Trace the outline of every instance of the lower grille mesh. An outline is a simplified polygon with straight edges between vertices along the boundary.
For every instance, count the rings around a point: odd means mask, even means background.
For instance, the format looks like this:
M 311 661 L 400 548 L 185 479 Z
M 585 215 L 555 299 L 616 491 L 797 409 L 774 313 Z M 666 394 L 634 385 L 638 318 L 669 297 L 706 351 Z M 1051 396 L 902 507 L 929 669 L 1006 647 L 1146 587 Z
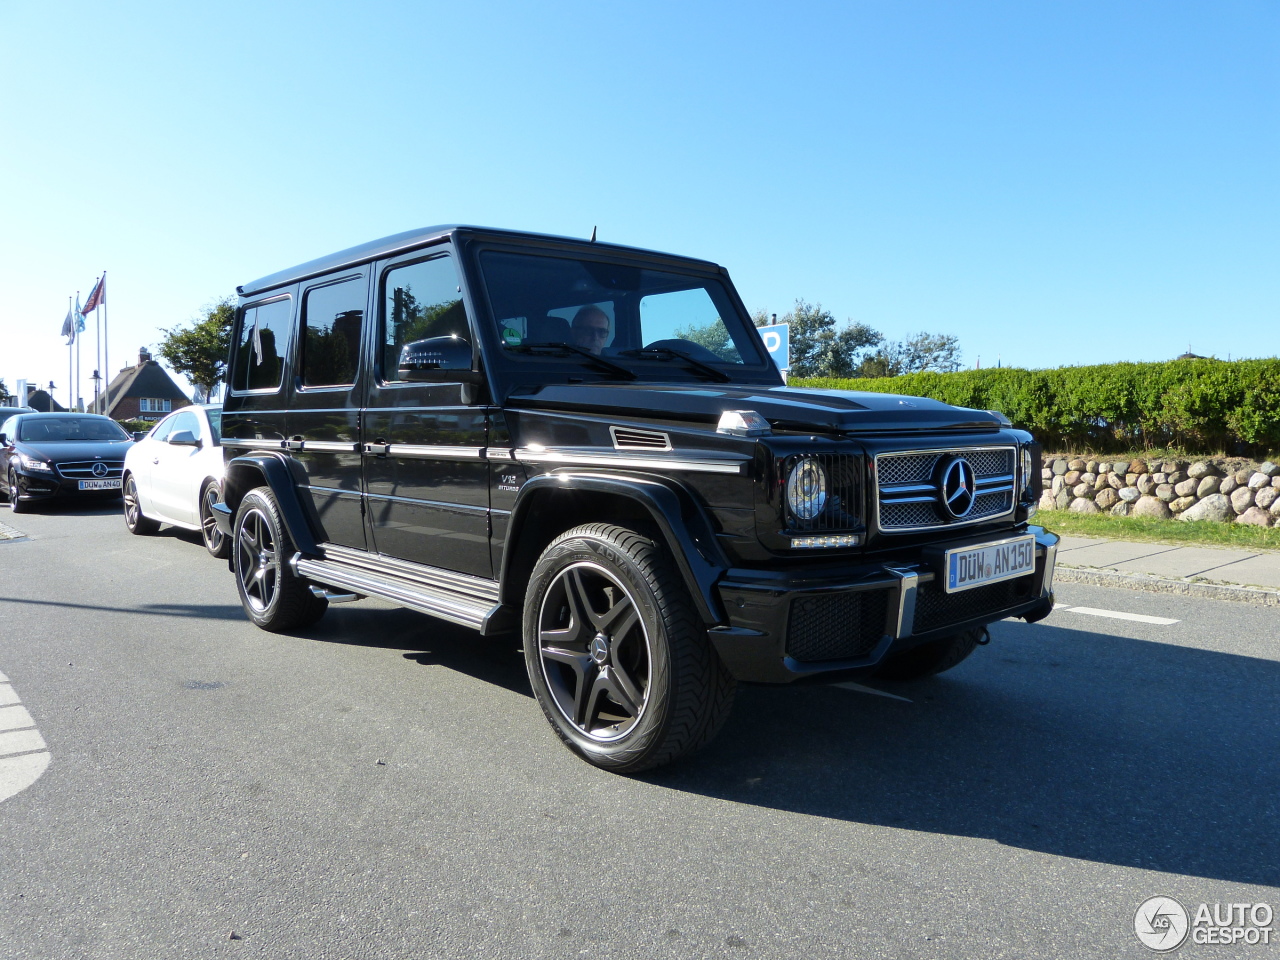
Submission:
M 914 633 L 922 633 L 972 619 L 983 617 L 1017 605 L 1031 599 L 1034 585 L 1034 574 L 980 587 L 958 593 L 948 594 L 935 582 L 921 585 L 916 594 Z
M 792 601 L 787 634 L 787 654 L 798 661 L 850 660 L 865 657 L 874 649 L 884 635 L 887 611 L 888 589 L 801 597 Z

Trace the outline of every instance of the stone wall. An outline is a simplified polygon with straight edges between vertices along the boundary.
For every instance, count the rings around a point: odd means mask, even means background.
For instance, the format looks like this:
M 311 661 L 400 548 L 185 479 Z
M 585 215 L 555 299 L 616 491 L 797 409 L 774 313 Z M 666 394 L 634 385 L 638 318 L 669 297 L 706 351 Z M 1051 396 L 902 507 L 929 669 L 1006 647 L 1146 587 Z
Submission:
M 1044 493 L 1038 508 L 1088 514 L 1108 513 L 1119 516 L 1144 516 L 1167 519 L 1233 522 L 1268 527 L 1280 522 L 1280 466 L 1270 461 L 1258 464 L 1209 459 L 1194 461 L 1103 460 L 1057 457 L 1043 460 Z

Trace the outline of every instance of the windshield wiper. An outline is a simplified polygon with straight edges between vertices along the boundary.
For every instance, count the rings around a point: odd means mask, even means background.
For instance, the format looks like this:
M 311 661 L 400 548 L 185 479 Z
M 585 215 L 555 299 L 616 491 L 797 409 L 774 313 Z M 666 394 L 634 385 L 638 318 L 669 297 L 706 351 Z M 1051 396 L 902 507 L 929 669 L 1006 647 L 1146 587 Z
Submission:
M 532 354 L 542 352 L 553 351 L 562 356 L 566 350 L 588 359 L 600 368 L 616 374 L 627 380 L 636 380 L 637 374 L 630 369 L 600 356 L 584 348 L 564 342 L 541 342 L 512 345 L 507 345 L 506 349 L 518 352 Z
M 621 355 L 626 356 L 664 358 L 679 358 L 697 370 L 706 374 L 719 382 L 732 382 L 732 377 L 726 373 L 680 350 L 668 347 L 648 347 L 623 351 Z

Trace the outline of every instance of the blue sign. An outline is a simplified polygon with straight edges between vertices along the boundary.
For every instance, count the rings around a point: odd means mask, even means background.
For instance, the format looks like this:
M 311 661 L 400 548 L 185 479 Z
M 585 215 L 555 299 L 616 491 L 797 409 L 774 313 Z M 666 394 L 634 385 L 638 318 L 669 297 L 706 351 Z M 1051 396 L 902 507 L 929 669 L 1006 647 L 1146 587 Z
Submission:
M 768 353 L 780 370 L 784 371 L 789 370 L 790 364 L 789 339 L 789 324 L 784 323 L 759 327 L 758 330 L 763 340 Z

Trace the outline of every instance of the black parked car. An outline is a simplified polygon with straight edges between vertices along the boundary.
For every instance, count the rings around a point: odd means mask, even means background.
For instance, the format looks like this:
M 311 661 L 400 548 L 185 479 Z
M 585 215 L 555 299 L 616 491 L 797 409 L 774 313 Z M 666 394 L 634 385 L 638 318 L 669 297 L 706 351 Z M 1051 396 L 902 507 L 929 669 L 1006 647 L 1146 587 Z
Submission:
M 240 292 L 222 425 L 229 461 L 217 520 L 234 544 L 232 562 L 245 612 L 262 628 L 283 632 L 314 622 L 330 604 L 374 595 L 488 634 L 520 630 L 533 691 L 558 735 L 591 763 L 632 772 L 672 760 L 708 741 L 727 717 L 736 680 L 778 682 L 858 676 L 920 677 L 955 666 L 986 638 L 985 625 L 1010 615 L 1038 621 L 1049 613 L 1057 537 L 1029 524 L 1040 493 L 1039 447 L 1000 414 L 896 396 L 787 388 L 722 267 L 712 263 L 605 244 L 477 228 L 439 227 L 370 243 L 247 283 Z
M 73 413 L 31 413 L 12 416 L 0 423 L 0 472 L 4 479 L 4 491 L 14 513 L 22 512 L 35 502 L 57 498 L 120 498 L 124 456 L 133 440 L 115 421 L 105 416 Z

